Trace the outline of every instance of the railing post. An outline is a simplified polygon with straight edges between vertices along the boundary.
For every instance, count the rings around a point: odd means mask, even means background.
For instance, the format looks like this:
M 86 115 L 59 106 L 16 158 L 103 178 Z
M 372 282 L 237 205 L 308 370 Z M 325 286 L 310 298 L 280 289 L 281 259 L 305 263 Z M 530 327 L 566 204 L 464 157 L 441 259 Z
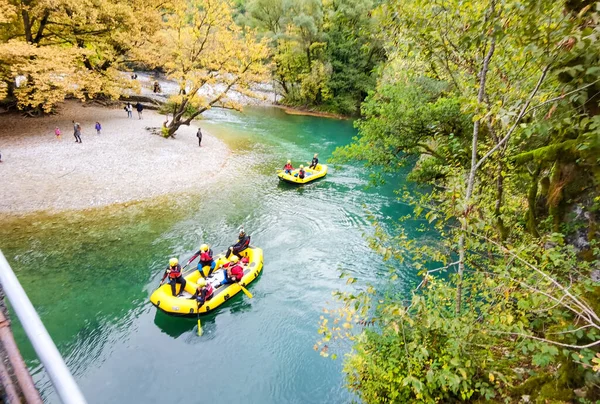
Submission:
M 64 404 L 85 404 L 86 400 L 83 395 L 39 317 L 37 313 L 7 261 L 0 250 L 0 282 L 15 312 L 40 360 L 49 376 L 58 395 Z

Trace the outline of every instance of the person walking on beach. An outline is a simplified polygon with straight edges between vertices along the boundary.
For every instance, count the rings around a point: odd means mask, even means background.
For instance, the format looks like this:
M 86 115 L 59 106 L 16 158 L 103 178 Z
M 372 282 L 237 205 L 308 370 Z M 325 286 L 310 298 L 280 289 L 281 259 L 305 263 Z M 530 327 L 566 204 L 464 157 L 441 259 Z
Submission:
M 57 127 L 55 127 L 54 134 L 55 132 L 56 139 L 60 140 L 61 138 L 61 132 L 59 128 Z
M 142 120 L 142 112 L 144 107 L 143 106 L 140 102 L 137 102 L 136 107 L 136 109 L 138 113 L 139 120 Z
M 74 136 L 76 140 L 75 142 L 82 143 L 81 138 L 81 127 L 79 123 L 73 120 Z
M 201 147 L 202 136 L 201 127 L 200 129 L 199 127 L 196 135 L 198 139 L 199 143 L 199 147 Z
M 133 111 L 132 105 L 128 102 L 124 108 L 127 113 L 127 117 L 130 118 L 132 118 L 132 109 Z
M 98 136 L 99 135 L 101 134 L 101 130 L 102 128 L 100 123 L 98 122 L 95 123 L 95 128 L 97 132 Z

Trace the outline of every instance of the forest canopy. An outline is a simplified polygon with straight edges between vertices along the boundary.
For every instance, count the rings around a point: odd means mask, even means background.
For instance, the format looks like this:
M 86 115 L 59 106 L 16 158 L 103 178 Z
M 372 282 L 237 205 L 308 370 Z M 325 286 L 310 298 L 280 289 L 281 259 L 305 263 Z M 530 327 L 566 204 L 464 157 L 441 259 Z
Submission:
M 208 39 L 201 52 L 217 56 L 223 47 L 223 57 L 233 51 L 256 50 L 257 60 L 250 66 L 269 66 L 268 70 L 250 78 L 237 80 L 232 89 L 242 93 L 250 89 L 246 82 L 250 79 L 272 84 L 283 104 L 350 115 L 358 115 L 362 101 L 375 86 L 377 70 L 386 56 L 377 28 L 382 17 L 377 11 L 377 4 L 371 1 L 266 0 L 216 1 L 188 1 L 182 0 L 131 2 L 120 0 L 81 1 L 61 0 L 57 1 L 35 0 L 26 1 L 0 0 L 0 97 L 16 102 L 19 108 L 48 112 L 67 96 L 86 100 L 100 97 L 117 98 L 128 90 L 139 91 L 139 84 L 128 79 L 123 72 L 133 68 L 156 69 L 181 82 L 183 76 L 164 65 L 166 56 L 188 59 L 183 69 L 192 69 L 219 76 L 216 80 L 228 87 L 226 75 L 233 73 L 232 63 L 204 62 L 204 56 L 191 60 L 193 50 L 188 50 L 187 56 L 173 51 L 177 47 Z M 168 32 L 182 28 L 173 25 L 184 15 L 190 22 L 200 15 L 208 15 L 216 9 L 221 9 L 218 23 L 193 30 L 182 30 L 189 38 L 170 37 Z M 222 36 L 235 38 L 235 42 L 215 41 Z M 198 88 L 197 83 L 192 80 L 184 85 L 190 89 Z M 204 101 L 209 105 L 216 98 L 223 101 L 218 95 Z M 262 43 L 260 50 L 252 48 L 255 43 Z M 197 100 L 184 106 L 199 104 L 203 103 Z M 237 55 L 242 66 L 244 55 Z
M 421 191 L 398 189 L 399 197 L 415 209 L 408 221 L 424 220 L 423 232 L 437 231 L 438 244 L 408 237 L 402 221 L 393 235 L 377 227 L 371 245 L 384 253 L 397 271 L 414 270 L 422 277 L 410 295 L 389 292 L 383 300 L 379 291 L 367 286 L 359 293 L 339 293 L 342 306 L 321 321 L 323 338 L 315 348 L 341 340 L 353 341 L 353 351 L 344 358 L 348 386 L 366 402 L 438 402 L 492 400 L 510 402 L 526 398 L 536 402 L 590 402 L 600 398 L 600 266 L 598 245 L 600 129 L 599 8 L 598 2 L 515 1 L 489 2 L 394 0 L 381 4 L 388 62 L 362 106 L 362 118 L 356 123 L 360 133 L 354 143 L 336 151 L 337 162 L 360 160 L 374 173 L 400 174 L 405 166 Z M 391 274 L 391 290 L 399 276 Z

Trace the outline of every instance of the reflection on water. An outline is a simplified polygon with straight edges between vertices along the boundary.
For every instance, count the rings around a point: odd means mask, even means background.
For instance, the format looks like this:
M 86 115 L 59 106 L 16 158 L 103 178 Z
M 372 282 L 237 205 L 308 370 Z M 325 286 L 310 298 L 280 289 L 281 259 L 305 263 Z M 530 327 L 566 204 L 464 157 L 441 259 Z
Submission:
M 336 146 L 347 144 L 355 134 L 351 122 L 300 116 L 289 116 L 277 109 L 259 108 L 240 113 L 213 109 L 200 124 L 228 143 L 233 153 L 222 183 L 189 195 L 170 196 L 143 203 L 133 203 L 88 211 L 30 215 L 24 218 L 1 218 L 0 244 L 90 403 L 171 402 L 193 401 L 193 393 L 201 390 L 203 400 L 219 403 L 244 401 L 255 403 L 345 403 L 352 399 L 343 386 L 340 363 L 322 359 L 312 350 L 322 309 L 331 299 L 331 291 L 346 286 L 339 276 L 341 268 L 366 282 L 378 282 L 388 273 L 385 264 L 368 246 L 365 236 L 371 233 L 366 211 L 373 212 L 386 226 L 407 212 L 407 207 L 397 202 L 391 188 L 367 189 L 368 177 L 358 166 L 331 167 L 325 179 L 300 187 L 280 182 L 275 172 L 290 157 L 296 166 L 310 160 L 316 151 L 324 164 Z M 252 235 L 252 243 L 264 250 L 264 272 L 250 287 L 254 300 L 240 293 L 217 310 L 202 317 L 204 335 L 198 338 L 196 318 L 173 318 L 157 311 L 147 300 L 157 286 L 169 257 L 189 258 L 204 241 L 216 252 L 224 251 L 235 239 L 241 224 Z M 15 335 L 46 402 L 58 402 L 45 374 L 17 324 Z M 411 283 L 415 277 L 408 271 L 402 279 Z

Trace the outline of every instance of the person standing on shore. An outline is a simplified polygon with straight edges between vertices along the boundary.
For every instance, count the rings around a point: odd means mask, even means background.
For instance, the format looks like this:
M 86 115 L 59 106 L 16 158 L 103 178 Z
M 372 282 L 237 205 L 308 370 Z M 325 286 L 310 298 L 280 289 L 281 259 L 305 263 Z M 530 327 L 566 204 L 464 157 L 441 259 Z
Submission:
M 55 132 L 56 139 L 60 140 L 61 138 L 61 132 L 59 128 L 57 127 L 55 127 L 54 134 Z
M 100 123 L 98 122 L 95 123 L 95 128 L 97 132 L 98 136 L 99 135 L 101 134 L 101 130 L 102 128 Z
M 79 123 L 73 120 L 74 136 L 76 140 L 75 142 L 82 143 L 81 138 L 81 127 Z
M 132 105 L 128 102 L 124 108 L 127 113 L 127 117 L 130 118 L 132 118 L 132 109 L 133 111 Z
M 202 135 L 201 128 L 198 128 L 197 135 L 196 135 L 198 139 L 199 143 L 199 147 L 201 147 Z
M 139 120 L 142 120 L 142 112 L 144 107 L 143 106 L 140 102 L 137 102 L 136 107 L 136 109 L 138 113 Z

